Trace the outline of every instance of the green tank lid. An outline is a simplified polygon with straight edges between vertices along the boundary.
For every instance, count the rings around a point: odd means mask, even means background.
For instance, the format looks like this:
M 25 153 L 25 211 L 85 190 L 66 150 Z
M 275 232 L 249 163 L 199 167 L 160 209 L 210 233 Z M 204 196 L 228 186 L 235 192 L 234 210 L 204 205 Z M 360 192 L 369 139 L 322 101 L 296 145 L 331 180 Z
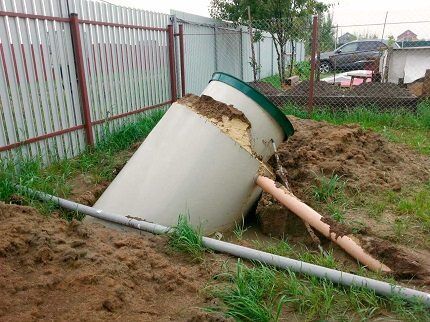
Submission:
M 268 112 L 271 117 L 280 125 L 284 132 L 287 138 L 294 134 L 294 129 L 291 123 L 282 111 L 278 108 L 261 93 L 257 90 L 241 80 L 235 77 L 225 73 L 221 72 L 215 72 L 212 76 L 212 80 L 219 81 L 229 85 L 243 93 L 254 101 L 261 106 L 264 110 Z

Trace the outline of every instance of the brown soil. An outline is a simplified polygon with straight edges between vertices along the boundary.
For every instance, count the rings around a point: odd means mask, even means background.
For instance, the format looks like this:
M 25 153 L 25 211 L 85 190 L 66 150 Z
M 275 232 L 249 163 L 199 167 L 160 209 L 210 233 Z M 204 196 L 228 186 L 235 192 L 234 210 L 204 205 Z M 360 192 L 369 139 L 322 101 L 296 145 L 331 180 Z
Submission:
M 370 97 L 389 97 L 410 98 L 415 96 L 406 89 L 392 83 L 376 83 L 378 82 L 366 83 L 358 86 L 354 86 L 352 89 L 346 88 L 342 88 L 323 81 L 315 82 L 314 92 L 315 96 L 323 97 L 326 96 L 342 96 L 347 95 L 347 96 Z M 309 80 L 304 80 L 297 85 L 283 91 L 276 88 L 272 85 L 264 82 L 253 82 L 249 84 L 266 95 L 279 95 L 283 94 L 297 96 L 309 96 L 310 84 Z
M 396 276 L 403 279 L 417 279 L 421 280 L 421 284 L 430 285 L 430 252 L 424 250 L 420 251 L 412 251 L 400 246 L 396 246 L 385 240 L 371 236 L 363 236 L 359 238 L 361 246 L 372 255 L 380 259 L 393 270 Z
M 329 225 L 330 227 L 330 234 L 333 233 L 336 235 L 336 238 L 341 237 L 352 234 L 352 230 L 347 226 L 342 224 L 327 216 L 322 216 L 321 221 Z
M 213 300 L 204 296 L 201 291 L 210 276 L 222 266 L 209 254 L 208 260 L 202 264 L 190 262 L 187 256 L 182 256 L 170 251 L 166 244 L 166 238 L 145 234 L 125 234 L 95 225 L 87 225 L 74 221 L 70 223 L 55 217 L 47 218 L 36 212 L 33 208 L 0 203 L 0 298 L 0 321 L 31 321 L 40 320 L 73 321 L 77 320 L 96 321 L 119 319 L 125 321 L 168 321 L 172 320 L 211 321 L 222 321 L 222 319 L 204 314 L 197 308 L 210 305 Z
M 323 81 L 315 82 L 314 93 L 315 96 L 341 96 L 346 94 L 351 92 L 345 92 L 345 90 L 333 85 Z M 290 88 L 290 89 L 285 91 L 286 95 L 287 94 L 298 96 L 308 96 L 309 94 L 310 82 L 306 80 L 300 83 L 296 86 Z
M 430 157 L 418 154 L 405 145 L 391 143 L 377 133 L 361 129 L 358 125 L 337 126 L 326 123 L 289 117 L 296 131 L 294 135 L 278 147 L 280 162 L 286 171 L 290 185 L 295 195 L 309 204 L 314 204 L 311 195 L 311 187 L 316 184 L 316 177 L 322 175 L 329 177 L 334 174 L 338 174 L 345 183 L 346 194 L 354 194 L 360 192 L 369 194 L 389 190 L 399 191 L 403 187 L 426 182 L 430 179 Z M 381 243 L 364 244 L 369 247 L 369 252 L 393 269 L 399 279 L 413 277 L 420 280 L 425 284 L 430 275 L 430 260 L 422 261 L 419 252 L 429 255 L 427 250 L 405 250 L 403 246 L 382 239 Z M 280 236 L 284 235 L 290 240 L 288 217 L 287 211 L 269 195 L 264 192 L 257 207 L 257 213 L 263 232 Z M 365 224 L 368 217 L 354 210 L 351 216 L 346 216 L 346 225 L 341 225 L 323 213 L 323 221 L 333 226 L 332 231 L 341 236 L 350 234 L 351 230 L 348 221 L 359 220 L 363 215 Z M 360 230 L 354 229 L 361 239 L 365 237 L 375 241 L 375 236 L 385 237 L 377 229 L 385 223 L 373 222 Z M 308 237 L 303 227 L 299 231 L 303 238 L 303 243 L 308 244 Z M 269 162 L 275 168 L 276 162 L 274 156 Z
M 192 94 L 188 94 L 179 100 L 178 101 L 179 103 L 188 107 L 197 113 L 205 117 L 220 129 L 224 133 L 230 137 L 251 154 L 255 154 L 252 149 L 251 129 L 251 125 L 249 121 L 243 113 L 232 106 L 215 100 L 208 96 L 203 95 L 200 97 Z
M 70 199 L 74 201 L 85 205 L 89 205 L 89 206 L 93 205 L 100 196 L 102 194 L 109 184 L 109 182 L 104 182 L 97 184 L 94 183 L 92 177 L 81 174 L 71 179 L 69 183 L 72 187 Z
M 289 116 L 291 122 L 296 130 L 295 134 L 288 141 L 281 144 L 278 148 L 280 161 L 287 172 L 289 181 L 295 193 L 301 198 L 306 198 L 306 192 L 315 182 L 315 177 L 322 174 L 329 177 L 333 174 L 338 174 L 346 184 L 347 189 L 363 191 L 380 191 L 384 189 L 392 189 L 397 190 L 409 183 L 424 182 L 428 181 L 430 177 L 430 158 L 415 152 L 406 146 L 392 143 L 375 132 L 363 130 L 360 126 L 356 125 L 335 126 L 325 122 L 318 122 L 310 120 L 304 120 Z M 273 156 L 269 162 L 274 165 L 275 160 Z
M 272 85 L 272 84 L 260 81 L 256 81 L 254 82 L 250 82 L 249 85 L 253 87 L 262 93 L 266 95 L 275 95 L 280 94 L 283 92 L 282 91 Z
M 393 83 L 379 83 L 374 82 L 370 83 L 364 83 L 358 86 L 352 87 L 351 94 L 359 96 L 374 97 L 404 97 L 406 98 L 415 96 L 405 88 L 403 88 Z
M 230 119 L 238 119 L 246 123 L 251 127 L 251 125 L 249 121 L 243 113 L 239 110 L 233 107 L 233 105 L 228 105 L 221 102 L 215 100 L 211 97 L 205 95 L 199 96 L 192 94 L 188 94 L 178 100 L 178 103 L 188 106 L 192 108 L 202 115 L 207 117 L 209 119 L 214 119 L 223 122 L 223 117 L 227 117 Z

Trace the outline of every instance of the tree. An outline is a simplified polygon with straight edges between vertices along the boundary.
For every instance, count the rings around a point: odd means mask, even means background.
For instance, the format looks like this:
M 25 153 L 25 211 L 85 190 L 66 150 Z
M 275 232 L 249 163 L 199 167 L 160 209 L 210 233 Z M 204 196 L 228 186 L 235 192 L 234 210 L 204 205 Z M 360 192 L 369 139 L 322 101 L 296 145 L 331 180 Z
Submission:
M 319 20 L 319 28 L 320 36 L 319 49 L 321 52 L 334 50 L 335 44 L 335 29 L 333 25 L 332 15 L 328 14 L 326 15 L 322 15 Z
M 327 6 L 315 0 L 211 0 L 209 11 L 212 17 L 223 20 L 231 21 L 236 23 L 245 24 L 248 16 L 247 8 L 250 7 L 251 15 L 254 20 L 264 20 L 264 23 L 257 27 L 267 32 L 271 35 L 274 42 L 277 58 L 278 71 L 281 83 L 284 83 L 286 76 L 286 47 L 287 43 L 305 39 L 310 26 L 310 15 L 322 13 L 327 10 Z
M 390 35 L 388 38 L 388 39 L 387 43 L 389 47 L 393 47 L 395 45 L 396 41 L 393 35 Z

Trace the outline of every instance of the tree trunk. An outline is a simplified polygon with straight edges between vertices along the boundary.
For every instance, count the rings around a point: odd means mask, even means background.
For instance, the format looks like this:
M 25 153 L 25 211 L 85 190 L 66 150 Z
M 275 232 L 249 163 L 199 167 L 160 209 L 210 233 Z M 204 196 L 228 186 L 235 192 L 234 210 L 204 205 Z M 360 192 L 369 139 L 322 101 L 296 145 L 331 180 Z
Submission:
M 248 31 L 250 39 L 251 51 L 251 65 L 253 70 L 253 74 L 254 82 L 258 81 L 257 80 L 257 64 L 255 52 L 254 43 L 254 39 L 253 35 L 251 15 L 250 10 L 250 6 L 248 6 Z
M 294 64 L 295 60 L 295 51 L 296 47 L 294 41 L 291 41 L 291 50 L 292 48 L 291 55 L 290 63 L 289 76 L 291 77 L 293 73 Z
M 284 84 L 285 82 L 285 73 L 286 69 L 285 62 L 285 58 L 286 54 L 285 49 L 285 44 L 282 40 L 282 42 L 280 42 L 280 62 L 281 67 L 280 76 L 281 84 Z

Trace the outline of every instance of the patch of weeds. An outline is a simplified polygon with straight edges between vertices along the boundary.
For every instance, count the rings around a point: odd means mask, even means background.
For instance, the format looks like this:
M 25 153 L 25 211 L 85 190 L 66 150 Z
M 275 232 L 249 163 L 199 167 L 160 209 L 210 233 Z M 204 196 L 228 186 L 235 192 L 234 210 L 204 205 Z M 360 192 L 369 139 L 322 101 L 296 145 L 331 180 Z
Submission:
M 387 206 L 384 202 L 379 201 L 375 201 L 377 202 L 371 204 L 369 208 L 369 213 L 370 217 L 377 219 L 380 219 Z
M 408 219 L 403 217 L 399 217 L 395 219 L 394 226 L 394 233 L 396 237 L 397 240 L 400 241 L 402 240 L 408 229 Z
M 221 306 L 208 308 L 212 311 L 221 311 L 228 316 L 241 321 L 277 321 L 281 318 L 283 320 L 366 320 L 372 318 L 383 318 L 422 321 L 430 319 L 430 311 L 421 303 L 410 303 L 395 297 L 387 298 L 376 295 L 374 291 L 364 288 L 338 286 L 328 280 L 299 274 L 291 271 L 284 271 L 257 263 L 251 267 L 247 267 L 239 260 L 236 272 L 227 272 L 221 275 L 225 278 L 225 283 L 212 285 L 209 289 L 210 294 L 223 301 Z
M 278 273 L 275 269 L 259 264 L 250 268 L 244 265 L 242 261 L 238 260 L 236 272 L 232 273 L 230 272 L 223 273 L 222 277 L 227 279 L 231 283 L 221 286 L 215 285 L 209 289 L 210 294 L 223 301 L 223 307 L 219 308 L 208 308 L 209 311 L 223 311 L 226 316 L 231 317 L 239 321 L 277 321 L 281 311 L 284 300 L 277 289 L 278 281 Z
M 428 307 L 422 301 L 416 300 L 411 302 L 407 302 L 403 299 L 398 296 L 394 296 L 390 298 L 389 306 L 391 311 L 397 316 L 406 321 L 430 321 L 430 311 Z
M 264 243 L 259 241 L 254 241 L 255 247 L 260 250 L 276 255 L 288 257 L 299 260 L 318 265 L 330 268 L 336 268 L 337 266 L 334 256 L 332 251 L 328 251 L 327 254 L 316 253 L 309 250 L 304 246 L 302 250 L 296 250 L 289 244 L 287 240 L 275 240 L 274 238 L 273 242 L 268 242 Z
M 326 267 L 335 269 L 337 268 L 337 264 L 333 255 L 333 253 L 330 249 L 326 254 L 316 253 L 315 253 L 308 251 L 302 252 L 298 254 L 298 259 L 302 261 Z
M 282 89 L 280 79 L 278 75 L 274 75 L 272 76 L 271 76 L 261 79 L 261 82 L 264 82 L 270 84 L 276 88 L 278 89 Z
M 242 215 L 242 222 L 240 223 L 235 222 L 235 226 L 233 230 L 233 232 L 237 240 L 242 240 L 244 233 L 246 232 L 248 228 L 245 227 L 244 217 Z
M 190 254 L 194 260 L 202 261 L 205 250 L 203 243 L 201 227 L 195 228 L 190 225 L 188 216 L 183 215 L 179 215 L 177 225 L 171 229 L 173 230 L 169 234 L 169 245 L 174 249 L 178 251 Z
M 399 213 L 403 214 L 407 214 L 412 216 L 422 224 L 425 230 L 430 231 L 430 184 L 427 184 L 421 189 L 413 193 L 409 196 L 400 199 L 397 205 L 396 209 Z
M 331 202 L 333 203 L 329 203 L 326 207 L 326 210 L 331 217 L 332 218 L 336 221 L 341 223 L 345 223 L 344 208 L 345 208 L 343 204 L 341 205 L 340 205 L 336 202 Z
M 289 244 L 287 240 L 275 240 L 274 238 L 273 242 L 263 243 L 259 241 L 254 241 L 255 247 L 263 251 L 273 254 L 281 256 L 292 256 L 294 253 L 292 246 Z
M 366 224 L 360 220 L 356 220 L 354 219 L 349 221 L 349 225 L 348 225 L 350 228 L 352 233 L 355 234 L 359 234 L 364 233 L 366 232 L 368 228 Z
M 328 203 L 326 202 L 331 202 L 337 199 L 344 194 L 345 182 L 342 183 L 340 175 L 334 174 L 329 178 L 323 175 L 316 176 L 316 184 L 312 186 L 312 194 L 316 201 L 323 202 Z

